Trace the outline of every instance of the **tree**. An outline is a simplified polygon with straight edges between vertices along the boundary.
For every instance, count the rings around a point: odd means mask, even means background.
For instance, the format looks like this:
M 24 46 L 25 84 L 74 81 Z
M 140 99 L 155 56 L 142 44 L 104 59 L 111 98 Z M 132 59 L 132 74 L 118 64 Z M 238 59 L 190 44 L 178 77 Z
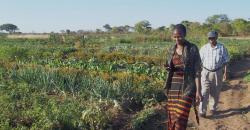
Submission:
M 148 33 L 152 28 L 150 22 L 146 20 L 142 21 L 141 21 L 135 24 L 135 31 L 141 33 Z
M 103 31 L 100 29 L 96 29 L 96 33 L 101 33 Z
M 244 34 L 248 33 L 248 26 L 249 28 L 248 23 L 246 20 L 242 19 L 236 19 L 232 21 L 232 25 L 234 29 L 235 32 L 233 32 L 237 35 L 246 35 Z
M 192 24 L 192 22 L 185 20 L 180 23 L 187 27 L 191 26 L 189 25 Z
M 64 30 L 60 30 L 60 32 L 64 34 L 65 33 L 67 32 Z
M 83 34 L 85 31 L 81 29 L 79 30 L 77 30 L 78 35 L 79 34 Z
M 120 33 L 121 31 L 119 27 L 113 27 L 112 30 L 113 33 Z
M 112 28 L 109 24 L 105 24 L 104 26 L 103 24 L 103 28 L 107 30 L 106 31 L 110 32 L 112 29 Z
M 72 32 L 68 29 L 66 29 L 66 34 L 70 34 Z
M 226 14 L 217 14 L 219 15 L 214 15 L 207 18 L 206 21 L 207 24 L 215 24 L 225 22 L 230 22 L 230 20 Z
M 230 23 L 224 22 L 216 24 L 213 25 L 213 30 L 217 30 L 222 36 L 227 36 L 232 35 L 233 31 L 233 29 Z
M 201 30 L 202 30 L 201 26 L 199 22 L 186 22 L 186 25 L 189 37 L 190 36 L 197 36 L 195 35 L 200 34 L 201 36 Z
M 167 27 L 163 26 L 161 26 L 156 29 L 158 32 L 162 32 L 166 30 L 164 29 Z
M 13 24 L 4 24 L 0 26 L 0 30 L 4 30 L 10 33 L 13 33 L 17 30 L 19 30 L 17 26 Z
M 132 29 L 132 27 L 128 25 L 125 25 L 124 28 L 125 32 L 129 32 L 130 29 Z

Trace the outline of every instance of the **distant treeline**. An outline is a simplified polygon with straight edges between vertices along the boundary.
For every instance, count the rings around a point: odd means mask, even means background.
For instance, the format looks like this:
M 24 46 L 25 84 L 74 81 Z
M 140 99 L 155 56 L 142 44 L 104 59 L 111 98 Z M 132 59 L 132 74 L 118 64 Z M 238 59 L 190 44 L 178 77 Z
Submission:
M 225 14 L 218 14 L 216 15 L 210 16 L 206 19 L 204 23 L 197 22 L 193 22 L 186 20 L 179 22 L 186 26 L 188 31 L 188 36 L 193 37 L 201 36 L 205 36 L 209 30 L 215 30 L 219 32 L 220 36 L 249 36 L 250 34 L 250 21 L 242 18 L 233 19 L 229 19 L 229 17 Z M 60 33 L 65 34 L 114 34 L 123 34 L 134 33 L 150 35 L 156 35 L 164 37 L 170 37 L 171 35 L 171 30 L 173 29 L 174 25 L 175 24 L 172 24 L 168 26 L 162 26 L 155 28 L 152 27 L 150 22 L 147 20 L 137 22 L 134 26 L 125 25 L 117 26 L 112 26 L 108 24 L 103 25 L 102 29 L 97 29 L 94 31 L 89 31 L 78 29 L 80 30 L 74 31 L 73 31 L 69 29 L 61 30 Z M 18 33 L 20 34 L 22 32 L 17 32 L 15 31 L 20 29 L 15 25 L 10 23 L 6 24 L 0 25 L 0 29 L 1 31 L 5 31 L 13 34 L 14 33 Z
M 227 15 L 225 14 L 221 14 L 217 15 L 214 15 L 207 18 L 204 23 L 197 22 L 193 22 L 185 20 L 180 22 L 186 26 L 188 30 L 188 36 L 206 35 L 208 31 L 213 30 L 215 30 L 219 32 L 221 36 L 245 36 L 250 35 L 250 21 L 246 20 L 242 18 L 233 19 L 233 20 L 229 19 Z M 171 34 L 171 31 L 174 26 L 174 23 L 169 26 L 161 26 L 157 28 L 152 28 L 150 22 L 146 20 L 144 20 L 137 23 L 132 27 L 127 25 L 124 26 L 112 27 L 108 24 L 106 24 L 102 27 L 105 29 L 105 32 L 116 33 L 120 33 L 135 32 L 145 34 L 157 34 L 162 33 Z M 96 32 L 101 32 L 100 28 L 99 31 L 97 28 Z

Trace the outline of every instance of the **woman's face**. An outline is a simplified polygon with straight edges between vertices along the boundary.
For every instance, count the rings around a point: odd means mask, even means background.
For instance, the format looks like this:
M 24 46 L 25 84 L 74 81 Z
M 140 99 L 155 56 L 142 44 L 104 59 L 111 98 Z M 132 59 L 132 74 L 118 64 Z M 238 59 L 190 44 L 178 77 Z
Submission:
M 173 32 L 173 33 L 172 37 L 174 41 L 178 44 L 183 44 L 185 40 L 185 36 L 183 32 L 181 30 L 175 29 Z

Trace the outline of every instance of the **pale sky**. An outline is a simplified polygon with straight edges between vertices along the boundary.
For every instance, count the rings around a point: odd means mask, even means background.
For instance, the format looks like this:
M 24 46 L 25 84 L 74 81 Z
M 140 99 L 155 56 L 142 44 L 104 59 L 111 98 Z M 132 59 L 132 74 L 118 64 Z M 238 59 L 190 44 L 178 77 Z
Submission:
M 204 22 L 207 17 L 216 14 L 227 14 L 230 19 L 241 18 L 248 20 L 250 20 L 250 0 L 184 0 L 180 1 L 176 0 L 0 0 L 0 24 L 9 23 L 17 25 L 21 32 L 52 32 L 50 31 L 58 32 L 61 30 L 69 29 L 75 31 L 80 29 L 85 30 L 94 30 L 97 28 L 104 29 L 101 27 L 105 24 L 109 24 L 112 26 L 116 26 L 127 25 L 134 26 L 134 24 L 142 20 L 147 20 L 151 23 L 153 27 L 166 26 L 179 23 L 184 20 Z

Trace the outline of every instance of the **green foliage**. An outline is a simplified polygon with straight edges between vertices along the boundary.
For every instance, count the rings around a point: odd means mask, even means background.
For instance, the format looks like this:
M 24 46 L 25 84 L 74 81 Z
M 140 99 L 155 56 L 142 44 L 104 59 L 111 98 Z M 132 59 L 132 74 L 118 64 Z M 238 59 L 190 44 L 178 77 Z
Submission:
M 245 81 L 249 83 L 250 83 L 250 72 L 249 72 L 245 75 L 244 80 Z
M 216 24 L 225 22 L 229 22 L 230 21 L 227 15 L 225 14 L 216 14 L 218 15 L 214 15 L 207 18 L 206 21 L 208 24 Z
M 0 39 L 5 39 L 7 36 L 8 35 L 4 33 L 0 33 Z
M 139 33 L 148 33 L 151 29 L 151 25 L 149 21 L 145 20 L 143 21 L 141 21 L 135 24 L 135 31 Z
M 220 34 L 222 36 L 229 36 L 233 34 L 233 28 L 231 24 L 226 22 L 221 22 L 223 23 L 214 24 L 213 26 L 213 30 L 217 30 Z
M 107 32 L 108 30 L 108 32 L 112 30 L 112 28 L 109 24 L 105 24 L 104 26 L 103 24 L 103 28 L 107 29 L 106 30 Z
M 224 43 L 228 50 L 230 57 L 231 61 L 243 59 L 243 58 L 249 56 L 250 54 L 250 52 L 249 49 L 250 51 L 249 42 L 250 44 L 249 40 L 240 40 L 230 39 L 232 40 L 228 39 L 221 39 L 221 42 Z
M 109 34 L 80 36 L 71 34 L 65 35 L 63 44 L 58 44 L 57 40 L 51 40 L 23 39 L 14 39 L 0 38 L 1 45 L 0 48 L 0 78 L 0 111 L 0 129 L 101 129 L 113 129 L 112 127 L 118 124 L 113 124 L 116 119 L 123 116 L 120 112 L 128 112 L 137 113 L 133 119 L 127 124 L 128 119 L 124 121 L 126 125 L 132 125 L 134 129 L 165 129 L 164 119 L 166 118 L 164 111 L 155 109 L 155 106 L 166 99 L 162 91 L 164 83 L 167 73 L 163 67 L 166 59 L 166 50 L 175 43 L 165 41 L 163 33 L 159 33 L 152 31 L 150 34 Z M 227 47 L 232 60 L 238 60 L 250 55 L 249 40 L 240 40 L 221 38 L 219 40 Z M 188 40 L 200 47 L 208 42 L 207 37 L 196 37 L 188 36 Z M 189 29 L 196 28 L 198 32 L 206 33 L 201 30 L 210 28 L 202 28 L 203 25 L 196 23 L 185 21 Z M 81 45 L 76 47 L 76 41 Z
M 249 27 L 250 23 L 249 22 L 243 19 L 236 19 L 232 21 L 232 25 L 237 36 L 238 35 L 246 35 L 250 33 L 250 25 Z
M 63 38 L 60 34 L 52 33 L 51 33 L 49 37 L 49 42 L 52 44 L 62 44 L 64 42 Z
M 3 52 L 1 53 L 3 53 L 3 57 L 4 59 L 8 59 L 12 61 L 15 60 L 24 60 L 28 58 L 28 53 L 29 49 L 28 48 L 24 48 L 15 47 L 11 48 L 5 48 Z
M 0 94 L 0 109 L 2 110 L 0 113 L 0 128 L 6 128 L 13 129 L 11 128 L 24 129 L 61 129 L 65 130 L 72 129 L 81 129 L 102 130 L 107 129 L 110 125 L 112 117 L 115 113 L 111 113 L 117 108 L 113 108 L 113 103 L 109 101 L 92 101 L 95 103 L 90 103 L 86 104 L 86 101 L 83 102 L 74 98 L 57 95 L 48 95 L 42 91 L 40 91 L 24 83 L 19 84 L 19 83 L 14 86 L 2 86 Z
M 11 24 L 7 23 L 9 24 L 4 24 L 0 26 L 0 30 L 4 30 L 10 33 L 12 33 L 16 31 L 17 29 L 18 31 L 18 27 L 16 25 L 12 24 Z
M 62 99 L 58 96 L 49 96 L 42 92 L 38 90 L 31 87 L 25 83 L 20 83 L 13 85 L 5 85 L 1 87 L 0 103 L 0 107 L 2 111 L 0 113 L 0 128 L 10 128 L 41 129 L 74 129 L 79 127 L 80 113 L 84 108 L 77 100 L 73 100 L 69 98 L 67 99 Z
M 166 125 L 167 126 L 165 123 L 166 119 L 166 113 L 165 113 L 154 108 L 147 108 L 149 109 L 144 109 L 144 110 L 136 114 L 134 118 L 132 120 L 132 128 L 135 130 L 151 130 L 153 129 L 157 130 L 166 129 Z
M 113 104 L 106 100 L 107 101 L 102 101 L 96 102 L 92 104 L 89 104 L 89 107 L 83 111 L 82 110 L 81 121 L 81 128 L 85 129 L 96 130 L 102 130 L 111 129 L 111 121 L 113 117 L 116 113 L 113 113 L 112 109 L 116 109 L 117 108 L 113 108 Z

